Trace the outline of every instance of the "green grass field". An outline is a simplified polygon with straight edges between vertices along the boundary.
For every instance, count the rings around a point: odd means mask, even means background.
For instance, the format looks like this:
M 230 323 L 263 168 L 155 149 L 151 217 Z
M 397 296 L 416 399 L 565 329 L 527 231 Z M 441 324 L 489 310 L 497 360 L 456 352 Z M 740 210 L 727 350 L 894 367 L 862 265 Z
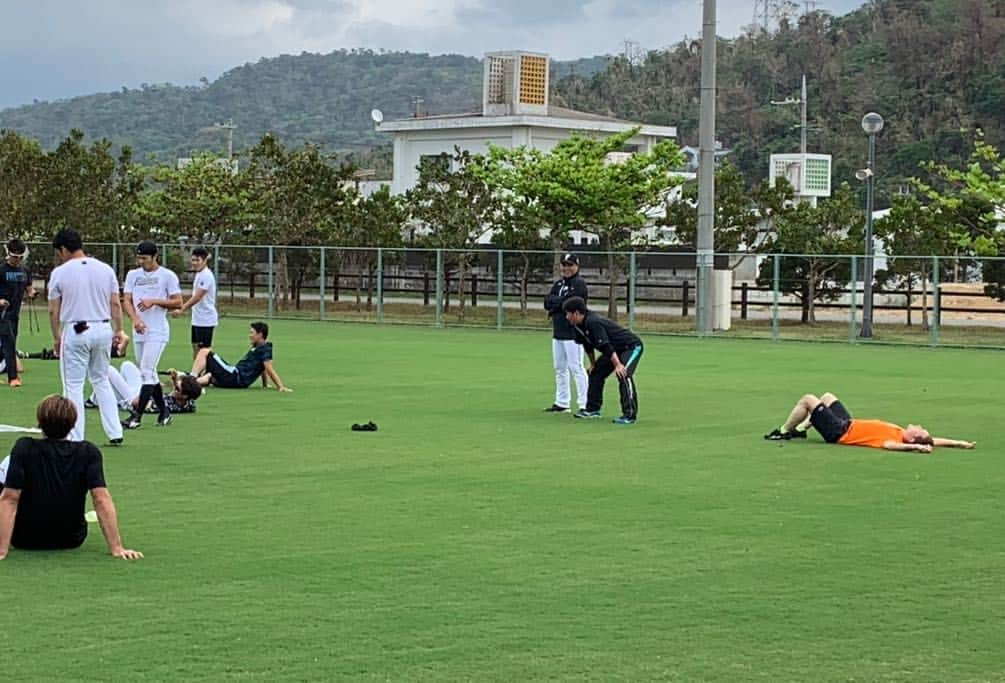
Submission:
M 147 559 L 131 564 L 110 559 L 96 524 L 82 549 L 61 553 L 13 552 L 1 565 L 4 680 L 352 680 L 429 681 L 622 680 L 741 681 L 984 681 L 1005 679 L 1000 622 L 1005 609 L 1001 404 L 1002 354 L 990 352 L 651 337 L 639 372 L 640 422 L 630 428 L 542 413 L 553 393 L 548 334 L 276 321 L 273 326 L 277 370 L 296 393 L 211 390 L 195 414 L 159 430 L 150 420 L 119 449 L 105 449 L 105 466 L 127 546 L 143 550 Z M 761 435 L 780 423 L 799 394 L 829 390 L 843 396 L 854 414 L 927 425 L 937 434 L 978 440 L 978 450 L 915 455 L 805 443 L 763 442 Z M 29 361 L 22 390 L 0 386 L 0 422 L 30 425 L 38 398 L 59 388 L 56 362 Z M 246 322 L 228 320 L 217 333 L 218 349 L 234 361 L 245 348 Z M 162 366 L 188 364 L 187 329 L 179 324 Z M 618 415 L 616 386 L 609 385 L 605 418 Z M 373 419 L 378 433 L 351 433 L 350 423 Z M 88 414 L 88 436 L 103 444 L 97 414 Z M 22 347 L 38 351 L 44 338 L 23 337 Z M 7 450 L 15 435 L 0 433 L 0 449 Z

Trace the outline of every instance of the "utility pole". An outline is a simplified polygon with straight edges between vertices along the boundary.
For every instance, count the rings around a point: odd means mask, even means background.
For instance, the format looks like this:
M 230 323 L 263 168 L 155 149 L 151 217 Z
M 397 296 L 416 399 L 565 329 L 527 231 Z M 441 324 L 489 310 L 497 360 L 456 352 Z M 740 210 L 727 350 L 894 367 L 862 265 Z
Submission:
M 808 113 L 807 108 L 808 104 L 806 75 L 802 74 L 801 95 L 799 99 L 794 99 L 790 97 L 780 101 L 771 100 L 770 104 L 778 106 L 801 105 L 801 118 L 800 129 L 801 133 L 800 150 L 801 154 L 805 155 L 807 151 Z
M 716 42 L 716 0 L 703 0 L 703 29 L 702 40 L 699 145 L 700 149 L 698 219 L 696 247 L 697 287 L 697 331 L 701 335 L 712 331 L 712 301 L 711 290 L 714 255 L 715 179 L 716 92 L 717 47 Z
M 238 127 L 234 124 L 232 119 L 228 119 L 226 123 L 215 123 L 213 128 L 220 130 L 228 130 L 228 144 L 227 159 L 232 161 L 233 157 L 234 130 Z

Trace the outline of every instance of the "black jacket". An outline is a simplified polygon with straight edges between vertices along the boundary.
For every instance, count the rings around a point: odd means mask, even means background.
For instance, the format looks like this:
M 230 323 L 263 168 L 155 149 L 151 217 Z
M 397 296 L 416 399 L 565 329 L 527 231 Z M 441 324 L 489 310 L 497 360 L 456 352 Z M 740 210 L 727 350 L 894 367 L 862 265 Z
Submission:
M 560 340 L 573 340 L 576 336 L 571 324 L 567 322 L 562 306 L 567 299 L 577 296 L 586 300 L 588 296 L 588 288 L 582 277 L 578 273 L 567 279 L 563 278 L 555 282 L 550 292 L 544 299 L 544 307 L 548 312 L 553 324 L 553 338 Z
M 581 324 L 573 328 L 576 333 L 576 342 L 582 344 L 587 351 L 595 350 L 607 358 L 616 351 L 623 363 L 622 353 L 637 346 L 642 346 L 641 339 L 631 331 L 621 327 L 612 321 L 589 311 Z

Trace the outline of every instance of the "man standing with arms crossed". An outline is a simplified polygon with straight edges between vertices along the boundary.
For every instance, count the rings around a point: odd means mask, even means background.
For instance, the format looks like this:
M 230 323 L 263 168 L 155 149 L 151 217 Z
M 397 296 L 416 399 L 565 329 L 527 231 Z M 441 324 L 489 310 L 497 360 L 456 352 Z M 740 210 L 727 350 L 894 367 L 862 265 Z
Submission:
M 135 355 L 141 372 L 142 385 L 139 396 L 139 406 L 145 406 L 152 399 L 159 413 L 157 426 L 167 426 L 173 419 L 167 407 L 157 373 L 157 366 L 170 337 L 167 312 L 182 306 L 182 295 L 177 275 L 157 262 L 158 248 L 152 241 L 142 241 L 137 248 L 137 262 L 139 267 L 128 272 L 125 283 L 123 306 L 133 322 Z M 140 428 L 143 413 L 134 411 L 122 425 L 128 429 Z
M 27 246 L 19 239 L 12 239 L 6 245 L 6 262 L 0 265 L 0 355 L 0 359 L 4 360 L 8 378 L 8 383 L 12 388 L 21 387 L 21 381 L 18 376 L 18 365 L 16 343 L 20 310 L 24 296 L 34 298 L 35 294 L 30 273 L 23 265 L 27 254 Z
M 192 251 L 191 262 L 194 273 L 192 296 L 177 309 L 172 312 L 172 316 L 177 318 L 183 315 L 185 311 L 191 309 L 191 340 L 194 359 L 200 349 L 212 347 L 214 330 L 218 323 L 218 313 L 216 307 L 216 282 L 214 273 L 208 268 L 209 251 L 202 247 L 197 247 Z
M 73 441 L 83 441 L 85 434 L 85 417 L 83 393 L 85 378 L 90 380 L 97 400 L 103 428 L 112 445 L 122 444 L 122 427 L 119 422 L 116 400 L 108 378 L 111 344 L 121 345 L 124 341 L 118 282 L 111 267 L 84 253 L 80 234 L 74 230 L 62 229 L 53 237 L 53 247 L 62 262 L 51 273 L 48 292 L 50 325 L 53 337 L 53 350 L 58 355 L 63 386 L 63 395 L 72 401 L 76 409 L 75 425 L 68 438 Z
M 578 406 L 581 411 L 586 407 L 588 382 L 583 362 L 583 346 L 575 342 L 576 336 L 573 326 L 567 321 L 562 307 L 565 301 L 574 296 L 586 300 L 588 295 L 587 285 L 579 273 L 579 259 L 575 254 L 567 253 L 561 259 L 561 279 L 555 282 L 550 292 L 545 298 L 544 306 L 552 320 L 553 328 L 552 350 L 556 389 L 555 402 L 544 412 L 561 413 L 569 412 L 571 408 L 570 373 L 575 383 Z

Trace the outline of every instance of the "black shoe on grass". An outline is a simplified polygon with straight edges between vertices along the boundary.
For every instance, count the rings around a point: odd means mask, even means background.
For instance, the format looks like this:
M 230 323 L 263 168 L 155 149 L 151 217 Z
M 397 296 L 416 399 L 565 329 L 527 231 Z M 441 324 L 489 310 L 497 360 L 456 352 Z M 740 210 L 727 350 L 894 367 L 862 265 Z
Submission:
M 764 439 L 776 441 L 781 440 L 790 440 L 792 437 L 792 432 L 787 432 L 783 433 L 780 429 L 776 428 L 769 433 L 764 435 Z
M 545 409 L 544 412 L 557 413 L 565 413 L 570 412 L 570 407 L 564 407 L 554 404 L 553 405 Z

